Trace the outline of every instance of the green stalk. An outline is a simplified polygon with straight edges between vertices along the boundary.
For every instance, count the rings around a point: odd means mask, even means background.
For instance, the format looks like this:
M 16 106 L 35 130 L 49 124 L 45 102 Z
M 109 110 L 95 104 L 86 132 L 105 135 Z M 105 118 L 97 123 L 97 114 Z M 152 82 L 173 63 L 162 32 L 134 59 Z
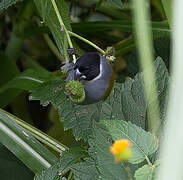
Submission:
M 7 112 L 2 109 L 0 109 L 2 111 L 5 113 L 13 120 L 18 124 L 24 129 L 28 131 L 30 133 L 37 139 L 40 141 L 53 149 L 58 152 L 61 153 L 66 150 L 68 150 L 68 147 L 67 147 L 59 142 L 53 138 L 42 132 L 38 129 L 27 123 L 13 115 Z
M 70 37 L 67 29 L 64 24 L 61 16 L 57 7 L 55 0 L 51 0 L 53 6 L 56 14 L 61 27 L 61 30 L 62 28 L 64 32 L 65 32 L 68 43 L 70 48 L 73 48 L 73 45 Z M 73 60 L 74 64 L 76 61 L 76 57 L 77 56 L 73 55 Z
M 162 161 L 159 169 L 159 173 L 158 180 L 183 180 L 183 170 L 182 172 L 183 163 L 182 158 L 183 160 L 183 140 L 182 142 L 183 134 L 183 93 L 182 95 L 183 84 L 182 80 L 183 74 L 183 55 L 182 51 L 183 33 L 183 21 L 182 23 L 183 11 L 182 9 L 183 5 L 183 0 L 177 0 L 172 4 L 173 10 L 173 16 L 172 25 L 173 29 L 172 38 L 173 42 L 172 43 L 173 51 L 172 55 L 171 78 L 168 108 L 166 119 L 164 134 L 162 140 L 161 149 L 160 153 Z
M 128 180 L 133 180 L 131 172 L 131 170 L 128 165 L 128 163 L 123 163 L 123 165 L 128 177 Z
M 148 101 L 148 112 L 147 110 L 148 115 L 148 119 L 147 126 L 148 130 L 157 135 L 160 125 L 159 112 L 159 108 L 157 90 L 155 80 L 155 72 L 153 63 L 152 36 L 149 28 L 150 24 L 148 23 L 149 17 L 149 6 L 147 6 L 147 1 L 145 0 L 133 0 L 134 18 L 136 34 L 137 44 L 139 52 L 140 60 L 141 67 L 143 72 L 144 84 L 146 98 Z
M 73 32 L 69 31 L 68 32 L 69 34 L 85 42 L 90 45 L 96 49 L 103 55 L 105 55 L 105 51 L 103 50 L 99 47 L 90 41 L 84 38 Z

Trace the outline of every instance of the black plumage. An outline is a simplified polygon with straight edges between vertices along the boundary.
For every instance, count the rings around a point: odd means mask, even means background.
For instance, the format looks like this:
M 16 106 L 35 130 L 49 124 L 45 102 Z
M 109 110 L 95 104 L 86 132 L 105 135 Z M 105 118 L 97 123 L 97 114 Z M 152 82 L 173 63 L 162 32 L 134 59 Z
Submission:
M 94 52 L 90 52 L 92 53 L 87 53 L 78 59 L 77 60 L 77 61 L 74 68 L 75 70 L 78 69 L 80 73 L 86 77 L 86 78 L 84 79 L 89 81 L 97 77 L 100 73 L 100 55 Z

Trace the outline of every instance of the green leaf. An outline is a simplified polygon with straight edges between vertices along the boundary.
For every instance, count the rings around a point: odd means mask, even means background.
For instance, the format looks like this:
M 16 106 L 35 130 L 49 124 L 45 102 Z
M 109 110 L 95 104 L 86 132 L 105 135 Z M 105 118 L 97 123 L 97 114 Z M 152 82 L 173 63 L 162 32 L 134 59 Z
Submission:
M 142 73 L 138 73 L 134 78 L 135 79 L 128 78 L 125 82 L 124 84 L 118 83 L 116 83 L 110 96 L 104 103 L 102 103 L 101 111 L 100 115 L 100 119 L 111 120 L 119 119 L 127 121 L 130 121 L 135 124 L 145 129 L 147 105 L 148 100 L 145 99 L 143 87 L 143 75 Z M 158 83 L 157 85 L 158 91 L 158 95 L 160 106 L 160 117 L 162 121 L 162 123 L 165 117 L 167 106 L 167 100 L 168 90 L 169 78 L 167 70 L 165 65 L 162 59 L 158 57 L 155 62 L 155 65 L 156 79 Z
M 5 111 L 0 110 L 0 142 L 5 146 L 13 153 L 26 165 L 35 173 L 40 172 L 45 169 L 48 168 L 56 162 L 57 158 L 50 152 L 38 141 L 32 137 L 32 135 L 28 133 L 28 132 L 24 130 L 11 119 L 14 118 L 8 115 L 4 112 Z
M 63 121 L 65 130 L 72 129 L 73 133 L 77 140 L 82 139 L 87 141 L 89 136 L 92 134 L 93 124 L 95 121 L 99 121 L 101 119 L 110 119 L 108 120 L 117 119 L 128 120 L 144 128 L 145 128 L 146 103 L 143 91 L 143 83 L 142 72 L 133 79 L 129 79 L 123 84 L 116 84 L 113 91 L 110 96 L 105 102 L 91 105 L 83 106 L 74 104 L 68 99 L 66 97 L 64 90 L 65 83 L 62 81 L 51 81 L 43 83 L 36 88 L 32 91 L 31 100 L 40 100 L 42 105 L 47 105 L 51 102 L 58 111 L 60 119 Z M 163 120 L 166 112 L 166 98 L 163 97 L 166 97 L 168 84 L 168 74 L 165 65 L 161 59 L 157 59 L 155 65 L 157 76 L 159 83 L 158 88 L 160 100 L 161 110 L 161 117 Z
M 16 179 L 21 180 L 32 180 L 34 176 L 34 173 L 29 169 L 14 155 L 5 147 L 1 144 L 0 145 L 0 160 L 1 168 L 0 179 L 5 179 L 12 180 Z
M 52 79 L 56 79 L 56 77 L 54 76 L 49 72 L 43 69 L 28 69 L 21 74 L 11 78 L 8 82 L 1 87 L 0 88 L 0 103 L 1 107 L 7 105 L 14 100 L 14 98 L 22 92 L 22 88 L 24 90 L 31 90 L 39 85 L 44 82 Z M 2 76 L 6 78 L 6 74 Z
M 46 82 L 42 84 L 38 87 L 32 91 L 31 98 L 29 99 L 36 100 L 40 100 L 41 104 L 44 106 L 48 105 L 51 102 L 58 111 L 60 118 L 61 121 L 63 121 L 65 130 L 69 129 L 73 129 L 73 133 L 77 140 L 82 139 L 86 141 L 91 133 L 92 122 L 99 119 L 99 111 L 98 106 L 95 105 L 87 106 L 76 105 L 71 102 L 66 96 L 64 88 L 65 87 L 65 83 L 66 82 L 57 80 L 53 81 Z
M 49 72 L 45 70 L 41 69 L 28 69 L 21 74 L 17 76 L 7 83 L 2 87 L 0 89 L 0 94 L 8 90 L 9 89 L 15 88 L 18 89 L 29 90 L 29 91 L 43 83 L 52 79 L 53 79 L 57 78 L 54 76 Z
M 42 69 L 43 70 L 32 70 L 30 69 L 25 71 L 21 74 L 19 74 L 19 71 L 14 61 L 13 61 L 1 53 L 0 56 L 1 61 L 0 72 L 0 76 L 4 78 L 1 78 L 0 81 L 0 106 L 3 107 L 7 105 L 13 101 L 13 100 L 23 91 L 19 89 L 29 90 L 33 87 L 39 84 L 44 80 L 45 81 L 49 80 L 53 77 L 50 72 L 47 71 Z
M 133 25 L 131 21 L 121 20 L 114 20 L 109 22 L 101 21 L 92 22 L 78 23 L 74 23 L 73 22 L 72 27 L 74 31 L 82 33 L 82 32 L 85 33 L 93 32 L 93 33 L 106 31 L 108 30 L 112 30 L 117 29 L 122 31 L 123 32 L 132 32 L 133 30 Z M 168 23 L 164 22 L 150 22 L 152 26 L 152 30 L 153 34 L 157 37 L 169 37 L 170 35 L 171 30 L 170 29 Z
M 66 106 L 63 105 L 59 110 L 59 114 L 63 121 L 64 121 L 64 125 L 65 129 L 69 129 L 72 128 L 74 136 L 75 136 L 76 140 L 78 140 L 82 139 L 85 141 L 87 141 L 89 137 L 92 133 L 92 127 L 94 122 L 99 120 L 100 116 L 99 115 L 100 111 L 100 107 L 99 107 L 96 105 L 95 104 L 86 106 L 74 105 L 70 103 L 70 105 Z
M 60 159 L 59 164 L 60 167 L 58 168 L 59 174 L 63 174 L 66 170 L 70 169 L 70 167 L 74 166 L 72 165 L 79 161 L 81 161 L 81 158 L 84 158 L 88 156 L 86 151 L 83 147 L 79 146 L 73 146 L 75 147 L 71 147 L 68 151 L 63 152 L 63 153 Z
M 71 167 L 82 158 L 87 156 L 87 154 L 83 148 L 79 147 L 72 147 L 74 148 L 70 148 L 69 150 L 62 153 L 61 158 L 57 163 L 48 169 L 47 169 L 36 175 L 34 179 L 37 180 L 53 180 L 60 179 L 60 177 L 64 175 L 64 173 L 73 168 L 71 168 Z
M 114 162 L 114 158 L 110 152 L 109 149 L 112 143 L 112 139 L 111 137 L 105 128 L 99 124 L 96 123 L 93 129 L 93 138 L 91 139 L 90 146 L 90 151 L 94 157 L 96 164 L 96 166 L 100 174 L 100 178 L 103 179 L 110 179 L 117 180 L 121 179 L 123 180 L 127 180 L 127 174 L 122 163 L 118 163 L 118 164 Z M 91 143 L 92 141 L 92 145 Z
M 134 177 L 135 177 L 135 180 L 154 180 L 156 179 L 157 169 L 158 165 L 159 167 L 159 161 L 156 161 L 154 165 L 150 166 L 149 165 L 145 165 L 142 167 L 136 170 Z
M 46 170 L 42 171 L 40 174 L 38 173 L 35 175 L 34 180 L 60 180 L 60 177 L 58 173 L 58 169 L 57 166 L 58 168 L 58 163 L 52 166 Z
M 62 31 L 57 17 L 52 4 L 50 0 L 34 0 L 36 6 L 40 14 L 43 19 L 44 23 L 48 26 L 52 34 L 59 49 L 62 55 L 64 55 L 64 51 L 65 47 L 67 50 L 67 46 L 64 41 L 65 41 L 65 33 Z M 69 10 L 64 0 L 56 0 L 56 3 L 60 14 L 67 29 L 70 30 L 71 30 L 69 15 Z
M 19 1 L 24 1 L 22 0 L 1 0 L 0 3 L 0 10 L 5 9 L 6 9 L 11 6 L 15 4 Z
M 78 163 L 72 166 L 71 169 L 73 171 L 74 175 L 74 179 L 77 180 L 98 180 L 99 178 L 99 174 L 96 167 L 95 162 L 91 159 L 85 159 L 85 161 L 80 163 Z
M 103 123 L 109 131 L 110 135 L 112 136 L 113 140 L 126 139 L 128 139 L 132 144 L 132 148 L 131 146 L 132 152 L 132 158 L 128 161 L 133 164 L 137 164 L 143 161 L 148 158 L 149 155 L 151 155 L 157 150 L 158 146 L 158 140 L 155 136 L 150 133 L 145 131 L 141 128 L 135 125 L 130 122 L 128 122 L 117 120 L 113 121 L 105 120 L 107 121 L 103 121 Z

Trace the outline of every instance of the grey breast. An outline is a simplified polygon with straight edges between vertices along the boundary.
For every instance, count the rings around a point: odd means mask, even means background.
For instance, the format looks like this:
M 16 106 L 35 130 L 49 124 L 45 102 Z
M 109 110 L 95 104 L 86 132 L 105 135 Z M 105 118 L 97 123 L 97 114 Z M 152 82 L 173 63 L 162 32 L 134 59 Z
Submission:
M 111 78 L 112 74 L 112 70 L 110 65 L 108 61 L 107 61 L 105 57 L 101 56 L 100 57 L 100 70 L 101 72 L 99 76 L 98 76 L 94 79 L 90 81 L 88 81 L 82 80 L 81 82 L 84 86 L 86 97 L 82 104 L 90 104 L 98 102 L 102 100 L 103 100 L 105 94 L 109 86 L 109 82 Z

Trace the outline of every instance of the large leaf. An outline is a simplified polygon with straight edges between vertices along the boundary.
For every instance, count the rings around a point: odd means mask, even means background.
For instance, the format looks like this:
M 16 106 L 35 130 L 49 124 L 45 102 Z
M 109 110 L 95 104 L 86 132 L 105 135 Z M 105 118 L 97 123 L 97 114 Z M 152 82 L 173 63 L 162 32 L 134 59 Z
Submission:
M 13 153 L 26 165 L 35 173 L 40 172 L 45 169 L 48 168 L 56 162 L 57 158 L 50 152 L 30 134 L 26 131 L 24 130 L 11 119 L 12 117 L 7 115 L 4 111 L 0 110 L 0 142 L 5 146 Z
M 43 105 L 47 105 L 50 103 L 52 103 L 59 113 L 60 119 L 63 121 L 65 130 L 66 129 L 72 129 L 73 133 L 77 140 L 81 139 L 87 140 L 87 139 L 91 133 L 92 122 L 96 120 L 99 120 L 99 110 L 98 106 L 95 105 L 87 106 L 76 105 L 71 102 L 66 96 L 64 88 L 65 86 L 65 82 L 60 80 L 61 81 L 57 80 L 58 81 L 51 81 L 44 83 L 37 88 L 32 91 L 31 98 L 29 99 L 36 100 L 40 100 L 41 104 Z
M 143 128 L 144 129 L 145 128 L 147 105 L 148 100 L 145 99 L 143 85 L 143 75 L 142 73 L 138 73 L 133 79 L 130 78 L 126 80 L 124 84 L 118 83 L 115 84 L 113 91 L 110 96 L 102 105 L 100 117 L 100 119 L 111 120 L 119 119 L 127 121 L 130 121 L 135 124 Z M 166 112 L 167 106 L 167 102 L 168 88 L 169 78 L 167 70 L 165 65 L 162 59 L 161 58 L 157 58 L 155 62 L 156 79 L 157 81 L 158 95 L 160 106 L 160 114 L 161 120 L 164 120 Z
M 136 170 L 135 174 L 134 176 L 136 180 L 155 180 L 156 178 L 157 172 L 157 168 L 159 165 L 159 161 L 156 161 L 153 165 L 149 166 L 151 165 L 145 165 L 142 167 Z
M 56 15 L 55 11 L 52 4 L 50 0 L 34 0 L 35 3 L 40 14 L 43 19 L 44 23 L 48 26 L 52 34 L 59 49 L 62 55 L 64 54 L 64 49 L 68 48 L 67 47 L 67 45 L 65 42 L 65 33 L 61 30 L 62 28 L 59 23 L 58 18 Z M 67 29 L 70 30 L 71 30 L 69 15 L 69 11 L 67 5 L 64 0 L 55 0 L 60 14 Z
M 105 120 L 107 121 L 103 121 L 104 124 L 109 131 L 110 135 L 112 136 L 113 140 L 126 139 L 128 139 L 132 144 L 132 152 L 133 156 L 132 157 L 129 161 L 130 163 L 137 164 L 143 161 L 148 158 L 149 155 L 151 155 L 157 150 L 158 146 L 158 141 L 156 137 L 148 132 L 145 131 L 141 128 L 135 125 L 130 122 L 121 121 L 117 120 L 113 121 Z
M 96 124 L 93 131 L 93 139 L 92 146 L 90 142 L 91 150 L 93 151 L 92 154 L 93 155 L 96 162 L 96 166 L 100 174 L 101 179 L 106 179 L 121 180 L 119 179 L 127 180 L 127 174 L 124 168 L 122 163 L 118 163 L 118 164 L 114 162 L 114 159 L 112 155 L 109 150 L 109 146 L 110 147 L 112 143 L 112 139 L 111 137 L 105 128 L 98 124 Z

